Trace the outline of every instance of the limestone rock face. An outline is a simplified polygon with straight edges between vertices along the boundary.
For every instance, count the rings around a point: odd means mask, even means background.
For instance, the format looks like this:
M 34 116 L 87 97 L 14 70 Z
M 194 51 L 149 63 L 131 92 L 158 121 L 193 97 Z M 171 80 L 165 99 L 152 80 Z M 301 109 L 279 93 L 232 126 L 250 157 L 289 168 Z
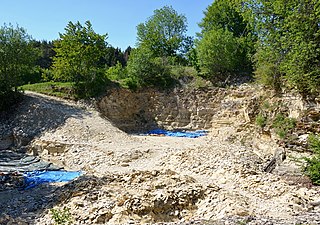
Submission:
M 245 224 L 320 224 L 320 187 L 311 185 L 310 180 L 301 173 L 301 166 L 295 160 L 310 154 L 289 149 L 283 142 L 281 146 L 270 130 L 260 128 L 254 123 L 262 102 L 266 99 L 272 103 L 279 102 L 287 107 L 286 115 L 299 118 L 296 145 L 304 147 L 309 132 L 319 130 L 319 105 L 309 105 L 304 103 L 297 97 L 287 96 L 282 99 L 268 93 L 263 93 L 261 89 L 246 85 L 229 89 L 177 90 L 166 92 L 147 90 L 139 92 L 131 92 L 127 90 L 114 89 L 98 102 L 100 111 L 90 108 L 84 108 L 73 102 L 59 101 L 50 97 L 32 94 L 17 112 L 13 119 L 0 126 L 0 130 L 3 146 L 14 143 L 24 145 L 29 137 L 33 138 L 27 147 L 34 154 L 68 170 L 80 170 L 84 172 L 82 176 L 70 183 L 44 184 L 30 190 L 10 190 L 0 191 L 0 224 L 57 224 L 51 210 L 54 209 L 74 224 Z M 170 129 L 209 129 L 208 135 L 194 139 L 138 135 L 125 133 L 123 131 L 142 131 L 157 126 Z M 275 160 L 270 165 L 269 173 L 264 172 L 265 166 L 271 160 Z M 70 215 L 62 214 L 69 211 Z
M 167 129 L 186 129 L 191 130 L 204 129 L 208 129 L 212 127 L 212 118 L 219 113 L 216 106 L 221 102 L 225 94 L 225 90 L 215 88 L 217 89 L 201 90 L 176 90 L 164 92 L 149 90 L 138 92 L 134 92 L 127 90 L 120 89 L 110 91 L 98 104 L 99 108 L 103 115 L 121 129 L 127 131 L 138 131 L 150 129 L 155 127 L 159 127 Z

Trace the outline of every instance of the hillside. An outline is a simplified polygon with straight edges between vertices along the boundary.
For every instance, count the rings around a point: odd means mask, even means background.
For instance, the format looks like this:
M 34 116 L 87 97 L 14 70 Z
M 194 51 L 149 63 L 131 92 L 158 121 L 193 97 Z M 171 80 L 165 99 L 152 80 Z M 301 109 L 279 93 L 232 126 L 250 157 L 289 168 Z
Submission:
M 299 223 L 320 224 L 320 188 L 312 185 L 308 179 L 301 174 L 299 164 L 294 160 L 310 153 L 296 151 L 279 142 L 273 135 L 259 130 L 254 123 L 255 106 L 265 93 L 260 89 L 245 85 L 240 87 L 228 90 L 222 89 L 212 91 L 212 96 L 192 92 L 175 93 L 172 99 L 166 94 L 173 104 L 184 102 L 181 107 L 191 110 L 187 112 L 168 110 L 174 107 L 158 100 L 167 99 L 153 93 L 151 99 L 158 99 L 152 110 L 145 115 L 152 116 L 157 115 L 152 124 L 161 122 L 165 128 L 186 127 L 190 129 L 204 128 L 209 131 L 207 136 L 194 139 L 142 135 L 138 132 L 141 122 L 128 124 L 135 127 L 134 133 L 126 133 L 128 126 L 127 120 L 121 116 L 123 112 L 130 116 L 128 98 L 113 100 L 119 93 L 112 93 L 100 102 L 100 112 L 90 105 L 83 103 L 77 103 L 30 92 L 26 94 L 25 100 L 13 110 L 11 114 L 1 118 L 1 126 L 2 144 L 12 141 L 17 150 L 25 150 L 59 166 L 69 170 L 82 170 L 84 175 L 70 183 L 63 184 L 45 184 L 33 189 L 23 191 L 15 189 L 0 191 L 1 224 L 13 224 L 54 224 L 52 207 L 62 214 L 66 212 L 73 224 L 137 224 L 141 223 L 178 224 L 237 224 L 295 224 Z M 287 98 L 282 102 L 287 102 L 292 114 L 304 112 L 298 107 L 300 100 Z M 274 157 L 278 160 L 271 173 L 264 172 L 265 167 Z M 163 115 L 166 109 L 173 118 Z M 208 104 L 212 108 L 200 108 Z M 133 106 L 139 104 L 130 100 Z M 134 95 L 131 99 L 140 98 Z M 191 118 L 190 123 L 185 121 Z

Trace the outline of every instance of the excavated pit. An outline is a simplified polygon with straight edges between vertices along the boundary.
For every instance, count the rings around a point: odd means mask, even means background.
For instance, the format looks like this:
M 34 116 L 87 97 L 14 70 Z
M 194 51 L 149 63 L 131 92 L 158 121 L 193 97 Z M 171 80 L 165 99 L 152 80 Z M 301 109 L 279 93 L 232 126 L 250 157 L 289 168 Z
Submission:
M 302 177 L 292 157 L 301 157 L 301 153 L 287 152 L 288 156 L 272 173 L 263 173 L 263 167 L 274 154 L 283 150 L 270 135 L 258 132 L 253 124 L 262 92 L 255 87 L 243 86 L 232 89 L 176 90 L 169 92 L 161 92 L 150 90 L 135 92 L 119 89 L 112 89 L 99 103 L 99 112 L 83 105 L 37 94 L 28 93 L 28 101 L 18 107 L 10 122 L 3 124 L 1 132 L 8 135 L 17 126 L 18 136 L 32 138 L 25 147 L 28 151 L 67 169 L 85 171 L 83 176 L 67 184 L 46 184 L 24 192 L 13 190 L 0 191 L 0 223 L 55 224 L 51 209 L 63 212 L 67 209 L 72 224 L 216 224 L 238 224 L 246 221 L 250 224 L 272 224 L 320 223 L 319 187 L 288 182 L 287 173 Z M 206 129 L 210 131 L 207 136 L 194 139 L 132 135 L 131 133 L 144 131 L 156 127 L 167 129 L 193 130 Z M 290 114 L 299 116 L 305 107 L 297 97 L 289 99 Z M 12 137 L 3 135 L 3 148 L 11 142 Z

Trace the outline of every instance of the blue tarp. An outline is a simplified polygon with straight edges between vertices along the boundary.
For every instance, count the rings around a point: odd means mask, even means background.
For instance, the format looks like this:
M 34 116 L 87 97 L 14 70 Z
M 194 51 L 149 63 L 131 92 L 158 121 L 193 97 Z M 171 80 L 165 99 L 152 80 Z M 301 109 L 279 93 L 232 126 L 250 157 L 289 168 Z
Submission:
M 23 173 L 24 179 L 24 189 L 29 189 L 43 183 L 56 182 L 67 182 L 72 180 L 80 176 L 83 173 L 80 171 L 33 171 L 31 172 L 27 172 Z
M 148 132 L 147 131 L 147 135 L 161 135 L 175 137 L 183 137 L 192 138 L 196 138 L 207 135 L 207 131 L 201 130 L 192 132 L 176 131 L 168 131 L 161 129 L 154 129 L 156 130 L 152 130 Z

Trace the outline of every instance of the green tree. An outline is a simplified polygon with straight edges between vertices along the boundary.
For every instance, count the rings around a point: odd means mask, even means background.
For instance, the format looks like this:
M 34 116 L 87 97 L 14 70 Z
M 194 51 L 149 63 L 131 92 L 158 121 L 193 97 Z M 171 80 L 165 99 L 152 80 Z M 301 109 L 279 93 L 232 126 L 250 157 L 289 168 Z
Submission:
M 106 40 L 107 38 L 107 34 L 103 35 L 97 34 L 93 29 L 90 21 L 86 21 L 83 27 L 80 22 L 74 23 L 70 22 L 65 29 L 65 33 L 60 35 L 60 39 L 54 42 L 54 49 L 56 53 L 55 57 L 53 59 L 53 64 L 52 68 L 55 80 L 74 82 L 74 86 L 77 93 L 82 97 L 89 97 L 98 94 L 104 87 L 106 80 L 104 74 L 105 67 L 104 58 L 106 54 L 107 44 Z
M 204 33 L 203 37 L 197 45 L 197 49 L 201 71 L 204 76 L 215 81 L 224 81 L 228 75 L 236 73 L 238 67 L 241 62 L 241 58 L 239 56 L 239 46 L 240 44 L 230 31 L 223 29 L 219 29 L 215 30 L 212 30 Z
M 137 26 L 137 48 L 131 51 L 128 63 L 128 74 L 131 83 L 133 80 L 137 86 L 147 86 L 168 87 L 172 85 L 174 80 L 171 76 L 170 68 L 177 64 L 186 64 L 186 54 L 193 43 L 193 39 L 186 36 L 187 24 L 186 17 L 177 13 L 171 6 L 165 6 L 162 8 L 154 11 L 154 15 L 147 19 L 146 23 L 142 23 Z
M 252 11 L 257 34 L 258 32 L 259 44 L 257 47 L 256 62 L 256 77 L 266 85 L 270 85 L 278 89 L 285 87 L 293 88 L 306 95 L 315 94 L 319 94 L 320 76 L 319 62 L 320 62 L 319 54 L 320 50 L 320 5 L 318 0 L 303 0 L 299 1 L 291 0 L 277 0 L 273 1 L 261 0 L 255 0 L 253 5 L 255 6 Z
M 106 72 L 106 74 L 107 78 L 114 81 L 115 80 L 119 80 L 117 81 L 127 78 L 127 76 L 126 67 L 125 69 L 119 61 L 118 62 L 115 66 L 110 66 Z
M 165 6 L 162 8 L 154 11 L 154 15 L 149 18 L 145 23 L 142 23 L 137 26 L 137 35 L 138 47 L 142 47 L 147 48 L 157 57 L 174 56 L 178 55 L 180 51 L 184 48 L 184 42 L 188 40 L 186 35 L 187 27 L 187 20 L 185 16 L 177 13 L 171 6 Z
M 196 46 L 197 53 L 201 72 L 206 77 L 215 81 L 224 81 L 233 76 L 238 76 L 244 73 L 249 74 L 252 72 L 252 56 L 254 52 L 254 46 L 256 39 L 254 32 L 249 24 L 245 20 L 240 11 L 231 1 L 223 0 L 216 0 L 210 5 L 204 13 L 204 17 L 199 25 L 202 30 L 200 34 L 198 34 L 199 39 Z
M 312 94 L 320 94 L 320 2 L 317 0 L 307 0 L 299 1 L 299 4 L 292 0 L 290 5 L 287 9 L 287 14 L 283 28 L 283 41 L 280 40 L 286 52 L 284 60 L 280 65 L 280 69 L 284 74 L 284 79 L 287 83 L 285 84 L 290 88 L 294 88 L 303 94 L 309 95 Z
M 169 68 L 163 60 L 163 58 L 158 57 L 154 57 L 153 52 L 147 48 L 141 47 L 133 50 L 132 49 L 127 68 L 130 80 L 135 82 L 135 86 L 142 87 L 148 86 L 163 87 L 169 87 L 172 83 L 172 79 L 170 76 L 170 72 Z
M 1 101 L 0 105 L 0 109 L 7 107 L 14 99 L 18 91 L 18 87 L 23 84 L 25 74 L 31 73 L 35 68 L 35 62 L 39 55 L 39 52 L 34 48 L 33 48 L 31 43 L 32 39 L 30 35 L 28 35 L 25 29 L 18 26 L 14 27 L 10 23 L 9 25 L 5 25 L 0 28 L 0 97 Z
M 204 12 L 204 17 L 200 23 L 199 22 L 199 27 L 202 29 L 202 33 L 221 28 L 223 28 L 231 32 L 236 37 L 240 37 L 245 36 L 251 31 L 248 29 L 248 25 L 244 20 L 243 16 L 237 10 L 231 2 L 226 0 L 215 0 Z

